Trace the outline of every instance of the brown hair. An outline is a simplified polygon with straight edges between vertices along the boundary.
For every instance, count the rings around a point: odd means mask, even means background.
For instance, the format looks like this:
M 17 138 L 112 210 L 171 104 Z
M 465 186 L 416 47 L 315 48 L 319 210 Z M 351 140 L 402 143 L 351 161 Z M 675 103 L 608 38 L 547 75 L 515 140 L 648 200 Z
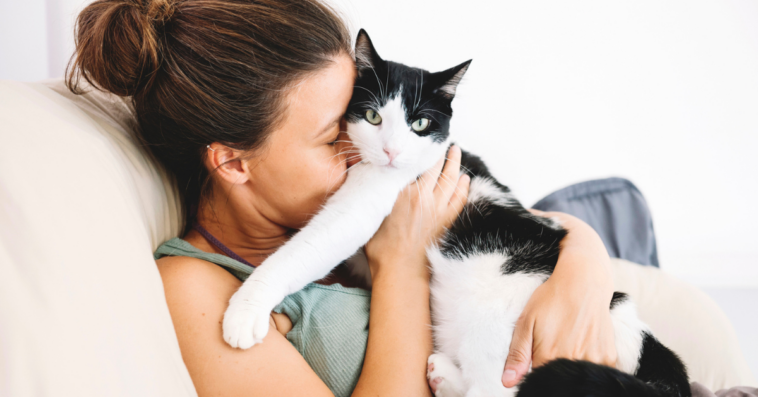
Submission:
M 209 190 L 208 173 L 203 164 L 207 144 L 217 142 L 248 152 L 260 147 L 283 116 L 286 88 L 307 74 L 323 68 L 337 53 L 351 53 L 350 36 L 344 23 L 333 10 L 318 0 L 98 0 L 87 6 L 77 17 L 76 50 L 67 70 L 67 85 L 72 92 L 80 94 L 82 78 L 95 87 L 122 96 L 131 96 L 139 125 L 139 137 L 153 154 L 176 178 L 183 200 L 186 220 L 190 221 L 192 208 Z

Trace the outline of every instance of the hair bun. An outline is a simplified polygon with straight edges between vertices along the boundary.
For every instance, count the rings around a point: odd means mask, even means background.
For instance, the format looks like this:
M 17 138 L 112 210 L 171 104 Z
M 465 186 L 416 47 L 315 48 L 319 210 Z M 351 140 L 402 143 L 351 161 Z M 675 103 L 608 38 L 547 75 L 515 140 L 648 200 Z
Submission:
M 149 4 L 145 13 L 148 18 L 154 23 L 158 23 L 163 24 L 167 23 L 173 15 L 175 10 L 175 2 L 170 0 L 154 0 L 149 2 Z
M 77 17 L 76 50 L 69 64 L 67 72 L 67 84 L 72 91 L 79 92 L 78 83 L 82 77 L 92 85 L 121 96 L 133 96 L 150 86 L 161 66 L 163 50 L 159 36 L 164 25 L 169 22 L 175 11 L 175 0 L 97 0 L 86 7 Z

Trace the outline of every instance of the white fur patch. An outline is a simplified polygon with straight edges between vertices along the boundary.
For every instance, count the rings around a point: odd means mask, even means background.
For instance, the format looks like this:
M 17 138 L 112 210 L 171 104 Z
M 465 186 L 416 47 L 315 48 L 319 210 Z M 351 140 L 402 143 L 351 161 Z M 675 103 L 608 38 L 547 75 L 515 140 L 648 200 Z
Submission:
M 530 213 L 526 213 L 521 216 L 523 217 L 532 219 L 545 226 L 555 230 L 559 230 L 562 229 L 562 224 L 561 220 L 557 217 L 545 217 L 537 215 Z
M 468 395 L 501 396 L 513 394 L 515 389 L 507 389 L 502 385 L 501 378 L 515 323 L 534 290 L 546 280 L 547 276 L 521 273 L 503 275 L 501 270 L 508 257 L 498 253 L 473 254 L 462 260 L 445 258 L 437 248 L 432 248 L 427 251 L 432 270 L 431 294 L 435 347 L 435 351 L 450 357 L 460 367 Z
M 634 374 L 638 368 L 638 364 L 641 352 L 643 337 L 643 332 L 649 332 L 649 327 L 638 318 L 636 311 L 636 306 L 628 296 L 626 300 L 616 305 L 611 311 L 611 316 L 614 326 L 617 355 L 617 369 L 625 373 Z
M 467 201 L 470 203 L 476 203 L 482 200 L 486 200 L 502 207 L 514 206 L 518 204 L 518 201 L 514 198 L 512 194 L 501 191 L 490 178 L 478 177 L 474 177 L 470 184 L 469 193 Z

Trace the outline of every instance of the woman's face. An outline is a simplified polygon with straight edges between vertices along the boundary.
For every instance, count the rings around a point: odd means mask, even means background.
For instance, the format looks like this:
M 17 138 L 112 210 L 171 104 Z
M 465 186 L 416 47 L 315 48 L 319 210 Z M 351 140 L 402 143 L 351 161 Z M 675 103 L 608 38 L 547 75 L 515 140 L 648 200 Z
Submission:
M 347 137 L 342 119 L 352 94 L 355 77 L 355 67 L 352 58 L 346 54 L 339 55 L 325 68 L 307 77 L 288 94 L 283 123 L 269 136 L 265 149 L 248 163 L 250 185 L 253 190 L 254 206 L 266 218 L 280 225 L 291 228 L 301 228 L 320 208 L 330 194 L 341 186 L 346 177 L 348 149 Z

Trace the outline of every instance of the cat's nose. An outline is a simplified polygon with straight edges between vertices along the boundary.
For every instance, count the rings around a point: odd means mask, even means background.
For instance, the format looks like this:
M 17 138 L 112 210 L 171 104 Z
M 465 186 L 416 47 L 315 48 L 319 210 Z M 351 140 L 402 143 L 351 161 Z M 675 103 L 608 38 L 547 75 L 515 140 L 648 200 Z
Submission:
M 390 165 L 392 162 L 396 157 L 398 153 L 396 150 L 388 149 L 389 148 L 384 148 L 383 151 L 388 157 Z

